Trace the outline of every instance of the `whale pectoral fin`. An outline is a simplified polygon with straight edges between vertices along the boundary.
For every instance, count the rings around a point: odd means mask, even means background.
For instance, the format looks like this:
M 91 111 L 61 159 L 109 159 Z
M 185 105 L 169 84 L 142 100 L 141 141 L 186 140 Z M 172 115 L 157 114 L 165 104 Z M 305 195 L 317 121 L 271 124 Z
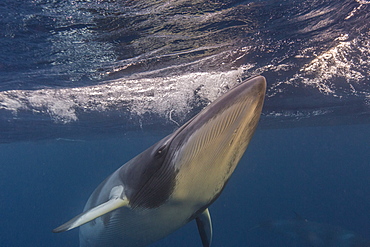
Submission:
M 202 241 L 203 247 L 208 247 L 211 245 L 212 237 L 212 224 L 210 214 L 208 209 L 206 209 L 196 218 L 196 222 L 198 227 L 198 231 L 200 235 Z
M 54 229 L 53 232 L 55 233 L 67 231 L 80 226 L 97 218 L 118 208 L 129 205 L 129 201 L 123 194 L 123 186 L 119 185 L 121 186 L 116 186 L 111 189 L 110 195 L 108 201 L 86 211 L 82 213 L 60 226 Z
M 88 222 L 93 220 L 98 217 L 110 212 L 118 208 L 125 206 L 129 204 L 129 201 L 126 199 L 116 198 L 112 198 L 112 199 L 89 210 L 80 214 L 62 225 L 54 229 L 53 232 L 55 233 L 67 231 L 80 226 Z

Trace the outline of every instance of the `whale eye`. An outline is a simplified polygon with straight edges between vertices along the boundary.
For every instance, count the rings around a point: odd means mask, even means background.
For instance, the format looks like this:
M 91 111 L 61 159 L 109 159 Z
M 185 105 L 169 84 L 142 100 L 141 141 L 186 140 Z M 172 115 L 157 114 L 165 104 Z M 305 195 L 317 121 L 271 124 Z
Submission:
M 161 157 L 165 152 L 166 145 L 162 145 L 164 146 L 159 147 L 156 152 L 155 155 L 155 157 Z

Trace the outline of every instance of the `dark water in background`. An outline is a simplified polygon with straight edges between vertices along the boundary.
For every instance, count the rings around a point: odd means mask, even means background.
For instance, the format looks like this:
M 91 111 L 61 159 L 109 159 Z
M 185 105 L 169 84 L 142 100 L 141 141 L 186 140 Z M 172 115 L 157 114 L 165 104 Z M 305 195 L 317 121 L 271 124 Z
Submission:
M 294 217 L 294 211 L 313 221 L 328 223 L 351 230 L 366 237 L 370 235 L 369 215 L 370 201 L 369 192 L 370 182 L 369 178 L 370 166 L 369 125 L 343 126 L 258 130 L 250 146 L 222 195 L 210 208 L 214 227 L 214 246 L 306 246 L 288 238 L 259 229 L 248 230 L 261 222 L 273 219 L 289 219 Z M 90 193 L 102 180 L 120 165 L 162 137 L 162 133 L 135 132 L 112 137 L 107 136 L 90 140 L 68 140 L 33 142 L 21 142 L 1 145 L 0 160 L 1 166 L 0 181 L 2 192 L 0 196 L 0 209 L 2 216 L 2 222 L 0 226 L 1 246 L 78 246 L 78 230 L 58 234 L 50 233 L 52 229 L 81 211 Z M 191 223 L 153 246 L 201 246 L 195 223 Z
M 222 195 L 211 208 L 214 227 L 214 246 L 305 246 L 301 242 L 259 229 L 248 230 L 262 221 L 274 219 L 290 219 L 297 212 L 310 220 L 338 225 L 369 238 L 370 184 L 370 90 L 369 86 L 370 50 L 370 5 L 368 1 L 353 0 L 335 1 L 187 1 L 15 1 L 5 0 L 0 3 L 0 132 L 0 209 L 2 222 L 0 226 L 0 246 L 78 246 L 77 230 L 61 234 L 52 234 L 51 229 L 80 212 L 90 193 L 108 175 L 125 162 L 170 132 L 239 81 L 254 74 L 263 74 L 268 80 L 267 97 L 259 128 L 247 152 Z M 195 224 L 191 224 L 152 246 L 201 246 Z

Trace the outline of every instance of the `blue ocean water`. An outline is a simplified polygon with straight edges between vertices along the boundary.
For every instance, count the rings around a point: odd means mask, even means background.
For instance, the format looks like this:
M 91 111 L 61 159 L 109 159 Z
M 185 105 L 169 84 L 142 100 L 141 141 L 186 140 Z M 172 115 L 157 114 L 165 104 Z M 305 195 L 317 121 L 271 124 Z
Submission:
M 213 246 L 304 246 L 301 242 L 260 229 L 249 230 L 265 220 L 294 218 L 294 211 L 311 220 L 340 226 L 353 231 L 365 237 L 370 235 L 368 215 L 370 200 L 368 189 L 370 185 L 370 166 L 369 125 L 358 125 L 342 126 L 275 129 L 258 129 L 245 155 L 220 198 L 210 207 L 214 228 Z M 89 195 L 99 183 L 119 166 L 163 136 L 154 132 L 134 132 L 115 136 L 103 136 L 99 138 L 86 140 L 50 140 L 35 142 L 19 142 L 1 145 L 1 200 L 2 223 L 0 227 L 2 246 L 78 246 L 78 231 L 74 230 L 60 234 L 53 234 L 51 230 L 68 219 L 80 213 Z M 152 246 L 201 246 L 195 222 L 190 224 Z
M 276 233 L 256 226 L 268 220 L 294 219 L 296 212 L 311 221 L 338 226 L 370 239 L 370 179 L 370 83 L 370 3 L 362 0 L 285 1 L 108 1 L 4 0 L 0 4 L 0 174 L 1 191 L 0 196 L 0 246 L 78 246 L 78 230 L 54 235 L 50 230 L 81 212 L 90 194 L 99 183 L 121 165 L 174 130 L 210 102 L 244 79 L 257 73 L 267 77 L 268 87 L 266 100 L 259 127 L 246 153 L 221 196 L 210 208 L 214 229 L 213 246 L 309 246 L 305 241 Z M 201 246 L 195 223 L 191 223 L 152 246 Z

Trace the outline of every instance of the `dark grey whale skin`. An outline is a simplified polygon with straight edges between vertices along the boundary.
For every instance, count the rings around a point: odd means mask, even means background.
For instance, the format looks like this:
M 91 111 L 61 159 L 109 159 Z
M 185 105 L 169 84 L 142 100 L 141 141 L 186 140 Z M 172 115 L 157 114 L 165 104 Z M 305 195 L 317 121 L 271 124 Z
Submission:
M 80 247 L 135 247 L 146 246 L 166 236 L 192 220 L 199 217 L 219 196 L 245 151 L 256 129 L 262 109 L 266 88 L 266 79 L 261 76 L 255 76 L 244 81 L 217 99 L 173 133 L 163 139 L 129 161 L 118 169 L 100 184 L 92 194 L 85 206 L 84 212 L 108 201 L 113 187 L 120 186 L 124 188 L 123 197 L 129 201 L 128 205 L 109 212 L 85 224 L 80 227 Z

